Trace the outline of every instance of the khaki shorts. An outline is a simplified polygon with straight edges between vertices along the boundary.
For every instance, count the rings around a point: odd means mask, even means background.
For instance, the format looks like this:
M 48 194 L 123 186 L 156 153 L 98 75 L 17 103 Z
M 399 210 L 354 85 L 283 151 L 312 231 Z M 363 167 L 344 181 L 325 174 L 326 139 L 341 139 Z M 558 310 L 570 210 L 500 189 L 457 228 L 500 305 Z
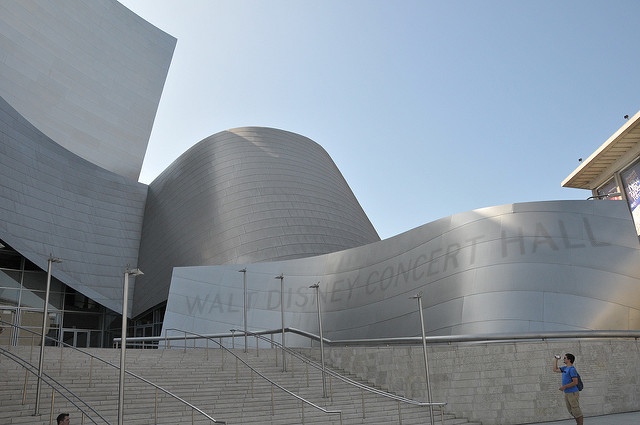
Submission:
M 574 418 L 578 418 L 583 416 L 581 409 L 579 405 L 579 391 L 569 393 L 564 394 L 566 406 L 568 411 Z

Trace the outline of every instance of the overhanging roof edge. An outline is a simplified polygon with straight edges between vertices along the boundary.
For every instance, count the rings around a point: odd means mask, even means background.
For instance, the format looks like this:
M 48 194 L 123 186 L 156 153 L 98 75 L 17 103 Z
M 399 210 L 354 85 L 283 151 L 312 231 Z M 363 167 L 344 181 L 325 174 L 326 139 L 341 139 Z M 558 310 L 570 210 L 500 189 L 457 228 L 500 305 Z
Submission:
M 637 126 L 640 122 L 640 110 L 633 116 L 610 137 L 576 169 L 567 177 L 562 181 L 561 186 L 565 187 L 585 189 L 594 189 L 583 183 L 577 181 L 584 172 L 586 172 L 607 149 L 613 146 L 629 132 Z

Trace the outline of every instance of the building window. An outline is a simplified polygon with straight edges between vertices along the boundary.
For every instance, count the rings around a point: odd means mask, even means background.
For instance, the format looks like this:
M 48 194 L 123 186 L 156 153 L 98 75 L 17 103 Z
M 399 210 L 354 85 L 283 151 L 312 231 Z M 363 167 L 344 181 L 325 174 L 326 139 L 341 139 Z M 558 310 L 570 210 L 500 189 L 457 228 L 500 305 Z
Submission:
M 30 345 L 39 344 L 39 334 L 42 328 L 44 303 L 46 296 L 46 285 L 47 273 L 0 240 L 0 320 L 5 321 L 0 323 L 0 345 Z M 121 316 L 52 277 L 51 281 L 48 311 L 49 320 L 46 325 L 47 345 L 57 345 L 59 340 L 76 347 L 97 347 L 110 346 L 114 335 L 108 331 L 109 323 L 121 321 Z M 23 328 L 12 328 L 12 324 Z
M 640 159 L 638 159 L 629 167 L 621 172 L 620 175 L 631 212 L 635 225 L 637 234 L 640 235 Z

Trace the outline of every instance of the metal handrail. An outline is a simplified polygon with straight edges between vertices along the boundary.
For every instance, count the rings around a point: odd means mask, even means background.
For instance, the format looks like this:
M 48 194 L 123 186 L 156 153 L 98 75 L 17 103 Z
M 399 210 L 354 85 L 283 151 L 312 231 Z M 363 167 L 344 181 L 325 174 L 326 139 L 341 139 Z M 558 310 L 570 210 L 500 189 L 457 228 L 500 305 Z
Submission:
M 56 391 L 85 415 L 92 422 L 97 425 L 98 423 L 81 407 L 58 388 L 55 387 L 50 381 L 54 382 L 58 387 L 62 388 L 74 397 L 80 401 L 83 405 L 94 413 L 108 425 L 111 425 L 104 417 L 80 397 L 49 375 L 43 372 L 40 378 L 44 382 L 51 387 L 53 391 Z M 37 368 L 32 364 L 13 353 L 0 347 L 0 353 L 9 359 L 13 361 L 35 376 L 38 376 Z
M 430 406 L 442 407 L 446 405 L 446 402 L 425 402 L 404 397 L 368 386 L 338 373 L 330 369 L 325 369 L 325 372 L 350 385 L 355 386 L 366 391 L 388 398 L 414 405 L 423 406 Z M 293 356 L 305 363 L 309 364 L 316 369 L 321 370 L 321 366 L 316 362 L 285 346 L 284 350 Z M 276 341 L 273 341 L 259 334 L 253 332 L 247 331 L 247 335 L 254 336 L 277 346 L 277 348 L 282 349 L 282 345 Z M 241 330 L 231 330 L 237 332 L 241 335 L 245 332 Z M 278 330 L 279 334 L 282 331 Z
M 440 409 L 442 423 L 444 424 L 444 407 L 448 403 L 442 402 L 424 402 L 410 399 L 380 390 L 376 389 L 343 376 L 331 370 L 325 372 L 341 380 L 347 384 L 375 394 L 401 402 L 422 407 L 429 406 L 436 407 Z M 165 330 L 165 336 L 155 338 L 164 338 L 166 347 L 168 346 L 167 341 L 174 340 L 184 340 L 186 350 L 186 339 L 193 340 L 204 338 L 210 339 L 223 349 L 229 352 L 253 370 L 253 368 L 217 341 L 211 338 L 233 338 L 244 335 L 244 331 L 232 329 L 230 334 L 220 334 L 208 336 L 200 335 L 192 332 L 174 328 L 169 328 Z M 288 348 L 284 347 L 278 342 L 265 338 L 263 335 L 281 333 L 281 329 L 276 330 L 255 332 L 247 332 L 247 334 L 263 340 L 275 345 L 280 349 L 294 356 L 305 363 L 309 364 L 318 369 L 322 369 L 317 364 L 300 354 Z M 174 331 L 179 332 L 184 335 L 173 337 L 167 335 L 168 331 Z M 285 331 L 295 333 L 302 332 L 292 328 L 285 328 Z M 126 341 L 131 342 L 129 338 Z M 308 334 L 314 336 L 313 334 Z
M 538 340 L 561 339 L 578 339 L 629 338 L 640 339 L 640 331 L 606 330 L 587 330 L 583 331 L 557 331 L 522 333 L 505 333 L 435 336 L 426 336 L 426 341 L 430 344 L 450 344 L 460 342 L 476 342 L 480 343 L 494 341 L 498 342 L 516 340 Z M 339 346 L 343 345 L 348 346 L 358 345 L 365 346 L 394 345 L 412 345 L 422 343 L 422 337 L 402 337 L 331 340 L 324 337 L 323 342 L 330 345 Z M 184 339 L 180 336 L 175 337 L 157 336 L 155 337 L 127 337 L 127 344 L 163 341 Z M 285 331 L 319 341 L 319 337 L 311 333 L 286 326 Z M 202 335 L 208 338 L 230 338 L 235 336 L 231 333 Z M 254 332 L 261 335 L 280 333 L 281 329 L 273 330 Z M 119 342 L 121 338 L 114 338 L 114 342 Z M 199 339 L 196 337 L 190 337 L 187 339 Z
M 640 338 L 640 331 L 604 330 L 588 330 L 584 331 L 556 331 L 521 333 L 504 333 L 457 335 L 443 336 L 428 336 L 425 338 L 429 344 L 442 343 L 450 344 L 457 342 L 482 342 L 495 341 L 528 340 L 564 339 L 619 338 Z M 341 340 L 331 340 L 323 338 L 324 344 L 335 345 L 409 345 L 422 343 L 422 337 L 396 337 L 390 338 L 349 339 Z M 294 328 L 287 328 L 287 331 L 318 341 L 319 337 L 311 333 Z M 272 331 L 263 331 L 264 333 L 279 332 L 281 330 L 274 330 Z
M 226 421 L 217 420 L 196 406 L 158 385 L 125 369 L 126 374 L 154 387 L 156 389 L 171 397 L 201 414 L 214 423 L 226 424 Z M 120 369 L 120 366 L 114 364 L 108 361 L 90 353 L 65 343 L 61 340 L 56 339 L 45 335 L 45 338 L 68 348 L 71 348 L 90 357 L 100 361 L 113 368 Z M 8 325 L 31 333 L 40 336 L 42 334 L 29 329 L 0 319 L 0 322 Z
M 294 393 L 267 377 L 250 365 L 239 356 L 219 342 L 214 340 L 213 337 L 209 337 L 192 332 L 178 329 L 165 329 L 165 340 L 167 339 L 166 334 L 167 331 L 176 331 L 193 336 L 188 339 L 205 339 L 213 342 L 226 352 L 230 354 L 259 376 L 281 390 L 297 399 L 301 402 L 309 405 L 327 414 L 339 414 L 340 418 L 340 423 L 342 424 L 342 410 L 328 410 Z M 277 331 L 281 333 L 281 330 Z M 126 341 L 129 341 L 128 337 Z
M 276 341 L 269 340 L 263 335 L 247 331 L 247 334 L 268 342 L 296 357 L 297 359 L 342 381 L 348 385 L 354 386 L 362 390 L 387 398 L 408 404 L 424 407 L 438 407 L 440 410 L 442 425 L 444 425 L 444 407 L 448 403 L 444 402 L 425 402 L 404 397 L 368 386 L 338 373 L 330 369 L 324 369 L 314 361 L 289 348 L 284 346 Z M 241 330 L 231 330 L 232 332 L 238 332 L 242 335 L 245 332 Z M 282 330 L 277 330 L 278 334 Z

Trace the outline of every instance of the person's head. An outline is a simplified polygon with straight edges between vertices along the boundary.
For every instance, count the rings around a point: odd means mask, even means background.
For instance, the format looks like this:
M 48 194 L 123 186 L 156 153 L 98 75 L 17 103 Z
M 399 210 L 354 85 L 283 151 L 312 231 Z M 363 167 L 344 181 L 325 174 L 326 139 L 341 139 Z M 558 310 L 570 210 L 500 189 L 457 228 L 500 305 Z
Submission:
M 57 416 L 57 424 L 60 425 L 68 425 L 70 424 L 70 420 L 69 415 L 68 413 L 62 413 Z
M 564 359 L 570 363 L 573 364 L 575 361 L 575 357 L 574 355 L 570 353 L 566 353 Z

